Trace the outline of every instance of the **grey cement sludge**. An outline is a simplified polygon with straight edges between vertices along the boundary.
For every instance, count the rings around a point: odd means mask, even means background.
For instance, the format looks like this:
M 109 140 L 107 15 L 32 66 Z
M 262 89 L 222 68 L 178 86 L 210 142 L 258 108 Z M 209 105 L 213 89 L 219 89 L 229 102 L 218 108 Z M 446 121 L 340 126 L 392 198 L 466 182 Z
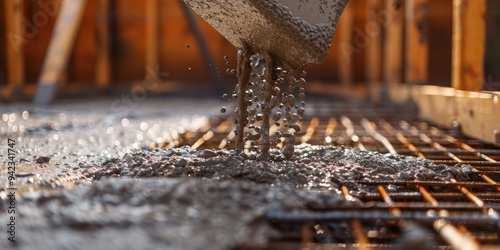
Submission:
M 66 190 L 56 194 L 40 192 L 32 192 L 24 195 L 18 209 L 21 216 L 18 222 L 19 241 L 15 249 L 137 249 L 231 249 L 242 244 L 261 245 L 277 233 L 264 219 L 265 213 L 271 209 L 290 211 L 297 209 L 306 209 L 310 206 L 340 206 L 351 203 L 344 201 L 342 197 L 333 193 L 315 192 L 289 187 L 272 187 L 242 181 L 224 182 L 188 178 L 166 179 L 111 179 L 97 182 L 72 190 Z M 0 241 L 3 249 L 11 249 L 5 241 Z M 6 219 L 4 215 L 0 214 L 0 219 Z
M 459 181 L 472 180 L 472 166 L 458 164 L 453 167 L 435 164 L 425 159 L 367 151 L 347 149 L 338 149 L 334 147 L 301 145 L 296 147 L 295 155 L 289 160 L 284 160 L 279 152 L 271 150 L 271 160 L 265 161 L 249 160 L 250 156 L 244 153 L 238 154 L 233 151 L 208 150 L 194 151 L 188 148 L 162 149 L 157 149 L 150 151 L 142 151 L 127 155 L 123 159 L 106 163 L 101 169 L 91 170 L 97 179 L 108 177 L 129 177 L 134 178 L 160 176 L 170 178 L 188 177 L 224 181 L 231 181 L 236 180 L 278 186 L 289 186 L 324 191 L 334 189 L 344 185 L 351 190 L 353 195 L 359 195 L 364 192 L 376 192 L 376 186 L 368 186 L 357 183 L 361 181 L 392 180 L 410 181 L 415 180 L 446 180 L 455 179 Z M 388 191 L 397 191 L 403 187 L 391 186 Z

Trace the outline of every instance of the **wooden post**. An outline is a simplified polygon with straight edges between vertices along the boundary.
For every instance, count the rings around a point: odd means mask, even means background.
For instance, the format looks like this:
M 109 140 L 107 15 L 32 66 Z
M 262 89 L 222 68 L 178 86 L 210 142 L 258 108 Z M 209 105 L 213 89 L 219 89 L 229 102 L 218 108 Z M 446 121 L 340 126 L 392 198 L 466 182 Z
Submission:
M 383 77 L 385 82 L 391 84 L 397 84 L 402 82 L 403 69 L 403 30 L 404 24 L 403 13 L 403 4 L 402 0 L 385 0 L 385 11 L 387 11 L 383 14 L 388 16 L 386 22 L 386 37 L 384 45 L 384 68 Z
M 339 42 L 339 48 L 340 50 L 338 54 L 339 70 L 339 80 L 341 81 L 342 89 L 345 93 L 349 91 L 349 87 L 351 87 L 353 80 L 352 68 L 353 54 L 359 52 L 359 48 L 357 48 L 353 43 L 353 27 L 354 23 L 353 6 L 353 1 L 349 1 L 346 6 L 340 19 L 339 20 L 337 28 L 338 30 L 337 34 L 337 38 Z
M 22 19 L 24 6 L 24 0 L 4 0 L 6 24 L 6 40 L 7 70 L 8 92 L 12 92 L 16 90 L 20 91 L 25 81 L 25 68 L 24 49 L 25 39 L 23 31 Z
M 406 59 L 405 76 L 405 83 L 425 83 L 428 79 L 428 47 L 429 42 L 428 37 L 428 0 L 406 0 L 405 11 L 406 11 L 405 20 L 406 18 L 405 27 L 406 40 L 405 55 Z
M 369 40 L 368 41 L 366 49 L 367 50 L 366 57 L 366 69 L 367 81 L 370 83 L 381 80 L 382 64 L 382 26 L 381 21 L 376 18 L 381 12 L 383 8 L 383 2 L 379 0 L 367 0 L 366 17 L 367 15 L 366 26 L 365 30 Z
M 159 65 L 158 52 L 159 47 L 158 46 L 158 0 L 147 0 L 146 3 L 146 68 L 146 73 L 156 81 L 159 77 L 159 70 L 156 69 Z
M 453 48 L 452 59 L 452 87 L 459 90 L 483 90 L 484 70 L 485 41 L 486 23 L 485 17 L 486 11 L 486 0 L 453 0 L 453 27 L 452 44 Z
M 111 81 L 111 70 L 110 47 L 110 0 L 99 0 L 99 10 L 97 26 L 98 33 L 97 37 L 98 37 L 96 66 L 95 70 L 96 74 L 96 82 L 99 88 L 104 89 L 108 87 Z
M 70 1 L 63 1 L 55 26 L 44 61 L 41 73 L 37 85 L 37 89 L 34 101 L 36 104 L 41 105 L 46 104 L 51 101 L 55 93 L 57 85 L 61 78 L 61 76 L 67 65 L 68 60 L 74 44 L 80 22 L 82 18 L 85 7 L 86 0 L 72 0 Z

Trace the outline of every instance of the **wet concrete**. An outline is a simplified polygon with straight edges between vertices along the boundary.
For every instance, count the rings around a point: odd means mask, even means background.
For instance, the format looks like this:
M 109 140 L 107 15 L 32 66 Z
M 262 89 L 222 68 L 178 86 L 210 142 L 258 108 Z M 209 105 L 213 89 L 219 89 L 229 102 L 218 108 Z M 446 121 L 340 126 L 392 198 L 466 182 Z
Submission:
M 417 158 L 388 155 L 373 152 L 304 145 L 298 146 L 290 160 L 285 160 L 280 152 L 271 150 L 269 161 L 254 161 L 252 154 L 238 154 L 234 151 L 204 150 L 195 151 L 188 148 L 162 149 L 148 149 L 151 142 L 161 143 L 166 133 L 198 128 L 206 124 L 209 116 L 218 115 L 222 102 L 206 100 L 200 105 L 200 100 L 172 99 L 166 100 L 149 99 L 130 109 L 118 111 L 113 108 L 113 99 L 80 103 L 73 102 L 61 103 L 45 109 L 23 106 L 1 106 L 2 121 L 0 128 L 3 143 L 9 138 L 16 140 L 16 146 L 17 226 L 18 243 L 14 245 L 6 240 L 7 234 L 0 236 L 0 249 L 121 249 L 229 249 L 242 244 L 262 245 L 277 232 L 263 220 L 264 213 L 271 210 L 303 210 L 312 207 L 333 207 L 353 204 L 345 201 L 335 188 L 345 184 L 355 196 L 372 191 L 370 187 L 358 184 L 358 180 L 446 180 L 452 178 L 459 180 L 469 180 L 472 169 L 468 165 L 448 167 Z M 8 221 L 7 174 L 2 167 L 0 198 L 0 222 Z M 1 145 L 0 153 L 5 156 L 7 147 Z M 396 191 L 399 187 L 388 187 L 388 191 Z M 2 157 L 2 166 L 7 166 L 7 160 Z
M 34 107 L 29 104 L 1 104 L 0 109 L 0 163 L 2 167 L 0 173 L 0 218 L 1 224 L 0 249 L 14 248 L 19 249 L 100 249 L 111 246 L 121 249 L 127 249 L 133 246 L 142 246 L 134 249 L 159 249 L 158 245 L 166 246 L 164 242 L 149 243 L 150 228 L 144 224 L 124 228 L 103 226 L 110 221 L 105 219 L 99 226 L 104 230 L 96 232 L 93 227 L 81 229 L 70 226 L 75 224 L 65 219 L 64 195 L 68 195 L 68 200 L 79 196 L 72 193 L 62 193 L 73 189 L 77 192 L 81 192 L 80 187 L 92 184 L 92 180 L 80 174 L 93 166 L 99 166 L 110 159 L 122 158 L 125 154 L 147 147 L 150 142 L 160 143 L 166 133 L 179 132 L 188 129 L 196 130 L 207 123 L 208 117 L 217 115 L 222 102 L 210 99 L 154 98 L 150 97 L 143 99 L 114 99 L 67 101 L 59 101 L 48 107 Z M 16 185 L 17 214 L 16 218 L 17 244 L 13 245 L 7 240 L 6 225 L 11 214 L 7 213 L 8 191 L 7 152 L 7 139 L 15 140 Z M 80 208 L 80 215 L 95 212 L 109 219 L 113 218 L 114 210 L 105 215 L 91 207 L 85 207 L 83 202 L 74 201 L 74 206 Z M 50 211 L 44 204 L 43 200 L 52 201 Z M 201 107 L 198 101 L 204 101 Z M 57 224 L 50 220 L 59 220 Z
M 289 211 L 296 209 L 305 209 L 309 206 L 340 206 L 347 203 L 338 195 L 334 193 L 309 192 L 306 190 L 289 187 L 272 187 L 246 182 L 221 182 L 188 178 L 164 179 L 111 179 L 100 181 L 72 190 L 65 190 L 57 194 L 50 194 L 43 192 L 31 192 L 24 195 L 18 210 L 22 217 L 18 222 L 19 238 L 18 249 L 111 249 L 168 249 L 229 249 L 244 244 L 254 246 L 263 245 L 270 237 L 278 235 L 264 219 L 265 212 L 274 209 Z M 5 220 L 5 216 L 0 213 L 0 219 Z M 8 245 L 3 240 L 2 249 Z
M 360 196 L 367 192 L 377 192 L 376 186 L 369 186 L 358 183 L 362 181 L 398 180 L 406 181 L 415 180 L 435 181 L 455 179 L 459 181 L 468 181 L 472 179 L 472 166 L 458 164 L 453 167 L 435 164 L 428 160 L 414 157 L 386 154 L 382 154 L 377 152 L 338 148 L 327 146 L 298 145 L 291 160 L 284 160 L 283 155 L 277 150 L 271 150 L 271 161 L 255 161 L 255 155 L 232 151 L 210 150 L 195 151 L 187 147 L 168 149 L 143 150 L 126 155 L 123 159 L 107 162 L 101 167 L 89 169 L 87 173 L 98 180 L 109 177 L 125 177 L 129 178 L 160 177 L 175 178 L 186 177 L 217 180 L 222 181 L 243 181 L 274 186 L 288 186 L 310 190 L 321 191 L 337 190 L 343 185 L 349 188 L 351 195 Z M 403 187 L 391 185 L 387 187 L 389 192 L 400 191 Z
M 126 103 L 121 98 L 107 100 L 73 101 L 60 101 L 49 107 L 39 108 L 28 104 L 0 105 L 0 133 L 2 140 L 0 151 L 1 156 L 6 155 L 5 139 L 10 138 L 16 141 L 17 157 L 16 155 L 18 180 L 19 185 L 44 180 L 77 174 L 89 167 L 98 165 L 109 159 L 122 157 L 127 153 L 146 147 L 152 142 L 161 143 L 166 134 L 176 131 L 181 132 L 187 129 L 196 129 L 205 125 L 210 116 L 219 115 L 218 111 L 222 103 L 211 99 L 203 100 L 203 105 L 195 104 L 198 100 L 178 98 L 149 98 L 139 101 L 130 100 Z M 0 185 L 5 187 L 6 172 L 0 171 Z M 0 161 L 1 166 L 6 166 L 7 159 L 2 157 Z

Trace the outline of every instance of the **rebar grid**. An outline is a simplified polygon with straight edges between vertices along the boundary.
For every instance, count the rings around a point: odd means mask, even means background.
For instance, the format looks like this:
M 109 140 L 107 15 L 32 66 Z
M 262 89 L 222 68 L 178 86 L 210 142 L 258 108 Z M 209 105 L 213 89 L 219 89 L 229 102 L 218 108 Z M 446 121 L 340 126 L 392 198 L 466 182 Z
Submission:
M 448 181 L 361 181 L 357 183 L 377 187 L 378 192 L 366 194 L 360 198 L 365 205 L 339 208 L 317 208 L 312 211 L 295 212 L 271 211 L 267 217 L 283 234 L 270 244 L 270 248 L 279 248 L 289 246 L 310 247 L 322 242 L 326 246 L 341 248 L 357 247 L 362 249 L 383 248 L 396 244 L 406 230 L 415 225 L 429 230 L 427 237 L 433 239 L 441 248 L 464 249 L 476 249 L 488 247 L 500 247 L 500 149 L 477 140 L 462 136 L 457 130 L 439 128 L 392 108 L 376 108 L 366 105 L 354 103 L 346 104 L 318 103 L 309 106 L 297 142 L 315 145 L 327 145 L 345 147 L 426 158 L 437 164 L 453 166 L 458 163 L 473 165 L 473 174 L 477 177 L 475 181 L 465 182 L 452 179 Z M 173 147 L 188 145 L 195 149 L 213 148 L 226 149 L 234 149 L 233 117 L 226 118 L 217 117 L 212 120 L 210 125 L 198 131 L 192 131 L 162 146 Z M 386 189 L 390 184 L 404 187 L 403 191 L 387 192 Z M 344 185 L 339 191 L 346 200 L 353 199 Z M 446 192 L 429 191 L 431 187 L 446 187 Z M 281 142 L 275 137 L 271 137 L 272 142 L 280 148 Z M 274 125 L 271 129 L 271 135 L 278 129 Z

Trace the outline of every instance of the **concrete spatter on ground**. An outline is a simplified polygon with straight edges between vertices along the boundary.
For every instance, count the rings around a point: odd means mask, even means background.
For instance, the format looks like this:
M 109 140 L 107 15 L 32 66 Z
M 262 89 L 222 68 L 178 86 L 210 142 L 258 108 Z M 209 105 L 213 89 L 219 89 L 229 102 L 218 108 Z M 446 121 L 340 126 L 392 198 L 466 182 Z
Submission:
M 23 241 L 19 242 L 18 249 L 106 249 L 124 246 L 128 249 L 229 249 L 245 243 L 252 245 L 265 243 L 270 237 L 278 235 L 263 218 L 268 210 L 282 210 L 286 211 L 301 210 L 311 207 L 331 207 L 354 204 L 344 200 L 342 196 L 331 192 L 312 192 L 287 186 L 273 187 L 240 181 L 224 182 L 187 178 L 169 179 L 110 179 L 92 183 L 77 189 L 67 190 L 55 195 L 37 192 L 24 194 L 18 210 L 22 216 L 18 222 Z M 6 216 L 0 214 L 0 220 Z
M 471 167 L 467 165 L 448 167 L 417 158 L 385 155 L 372 152 L 313 146 L 298 146 L 290 161 L 284 161 L 279 151 L 270 150 L 269 160 L 257 161 L 251 160 L 251 155 L 219 150 L 193 150 L 182 148 L 135 151 L 165 132 L 187 126 L 180 120 L 187 116 L 186 124 L 193 124 L 195 114 L 209 114 L 210 110 L 217 112 L 218 102 L 204 103 L 203 107 L 191 100 L 167 102 L 149 100 L 128 115 L 116 114 L 94 103 L 84 103 L 79 106 L 67 105 L 54 112 L 32 111 L 29 119 L 0 124 L 0 129 L 5 128 L 4 136 L 18 138 L 19 172 L 18 185 L 26 189 L 26 181 L 34 177 L 34 186 L 42 180 L 83 172 L 98 180 L 94 183 L 46 192 L 36 187 L 20 195 L 18 225 L 17 229 L 21 237 L 17 249 L 111 249 L 190 249 L 227 249 L 246 241 L 263 242 L 261 236 L 273 232 L 260 220 L 263 213 L 260 207 L 270 210 L 277 209 L 305 209 L 309 206 L 333 207 L 344 204 L 334 191 L 320 193 L 313 190 L 331 190 L 343 183 L 357 193 L 374 190 L 355 182 L 362 179 L 441 180 L 453 179 L 470 180 Z M 5 205 L 6 200 L 0 200 L 0 221 L 7 221 Z M 0 239 L 0 250 L 13 246 Z M 13 126 L 26 126 L 25 132 L 13 131 Z M 124 118 L 131 123 L 126 127 L 122 126 Z M 1 107 L 0 113 L 14 113 Z M 152 124 L 158 124 L 160 129 L 154 131 Z M 143 141 L 136 138 L 139 133 L 144 135 Z M 143 123 L 149 125 L 147 131 L 142 128 Z M 163 177 L 156 180 L 149 178 L 154 176 Z M 2 171 L 0 183 L 5 181 Z M 389 192 L 398 189 L 389 187 Z M 113 134 L 106 131 L 111 127 Z M 61 112 L 67 115 L 61 119 Z M 185 178 L 174 179 L 165 176 Z
M 210 99 L 202 100 L 204 105 L 199 105 L 200 99 L 171 97 L 167 98 L 151 97 L 136 103 L 125 103 L 114 104 L 117 100 L 111 99 L 60 101 L 55 103 L 50 106 L 41 108 L 26 104 L 0 105 L 0 137 L 5 144 L 4 139 L 10 138 L 16 141 L 17 183 L 20 187 L 54 179 L 77 175 L 90 166 L 96 166 L 111 158 L 120 158 L 127 153 L 148 146 L 153 142 L 164 141 L 173 133 L 180 134 L 187 131 L 196 130 L 208 123 L 208 117 L 217 115 L 220 101 Z M 0 171 L 0 192 L 5 183 L 7 171 Z M 7 155 L 6 148 L 2 143 L 0 147 L 0 156 Z M 7 165 L 8 158 L 0 158 L 0 165 Z M 12 116 L 16 119 L 3 119 L 3 116 Z M 42 160 L 48 156 L 50 160 Z
M 238 180 L 249 181 L 254 183 L 278 186 L 290 186 L 312 190 L 332 190 L 344 185 L 350 189 L 353 195 L 361 195 L 366 192 L 376 192 L 376 186 L 368 186 L 357 183 L 363 180 L 448 180 L 452 178 L 461 181 L 472 180 L 472 166 L 459 164 L 455 166 L 437 165 L 425 159 L 397 155 L 383 154 L 377 152 L 334 148 L 336 147 L 299 145 L 290 161 L 258 161 L 250 160 L 248 154 L 231 151 L 209 150 L 192 151 L 188 147 L 169 149 L 157 149 L 150 151 L 141 151 L 130 154 L 121 159 L 104 164 L 102 169 L 92 170 L 92 174 L 99 180 L 105 177 L 151 177 L 155 176 L 172 177 L 187 177 L 228 181 Z M 272 160 L 280 157 L 280 153 L 272 150 L 270 156 Z M 405 188 L 389 185 L 387 191 L 397 191 Z

